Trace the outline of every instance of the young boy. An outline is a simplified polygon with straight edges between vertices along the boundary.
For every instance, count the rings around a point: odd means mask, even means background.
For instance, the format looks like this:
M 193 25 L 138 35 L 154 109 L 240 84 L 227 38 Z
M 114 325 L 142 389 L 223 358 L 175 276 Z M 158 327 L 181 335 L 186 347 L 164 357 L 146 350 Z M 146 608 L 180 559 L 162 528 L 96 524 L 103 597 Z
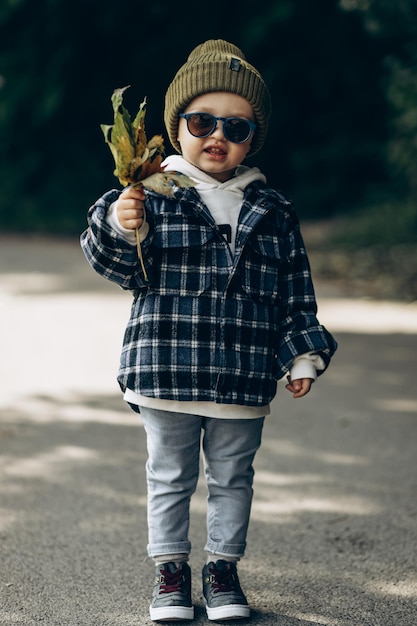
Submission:
M 193 620 L 190 567 L 187 563 L 191 547 L 188 537 L 190 500 L 198 479 L 201 439 L 208 492 L 206 563 L 203 569 L 203 590 L 209 620 L 245 618 L 251 613 L 237 575 L 236 563 L 244 554 L 252 499 L 253 461 L 261 442 L 263 422 L 276 391 L 277 380 L 289 372 L 287 388 L 296 399 L 307 394 L 315 378 L 325 370 L 337 346 L 333 338 L 319 322 L 309 266 L 296 215 L 285 197 L 268 187 L 260 169 L 241 166 L 244 158 L 257 152 L 264 142 L 270 111 L 270 96 L 262 78 L 237 47 L 222 40 L 209 40 L 194 49 L 169 86 L 165 101 L 165 124 L 170 141 L 179 154 L 168 157 L 163 166 L 190 176 L 197 186 L 189 189 L 175 188 L 174 199 L 136 188 L 107 192 L 89 211 L 89 226 L 81 238 L 84 253 L 95 270 L 134 294 L 131 315 L 125 334 L 118 379 L 126 401 L 141 414 L 147 436 L 148 456 L 147 462 L 149 554 L 157 565 L 150 615 L 154 621 Z M 135 229 L 139 227 L 148 280 L 144 279 L 135 248 Z

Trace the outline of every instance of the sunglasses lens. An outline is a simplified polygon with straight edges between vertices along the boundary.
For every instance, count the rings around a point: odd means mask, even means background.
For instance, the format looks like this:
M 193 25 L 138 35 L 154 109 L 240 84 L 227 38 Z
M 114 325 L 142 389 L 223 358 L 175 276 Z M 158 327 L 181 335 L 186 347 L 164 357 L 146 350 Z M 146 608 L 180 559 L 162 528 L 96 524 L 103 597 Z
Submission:
M 223 124 L 223 131 L 226 138 L 230 141 L 234 143 L 242 143 L 246 141 L 249 137 L 251 132 L 251 128 L 249 123 L 245 120 L 240 118 L 230 118 Z
M 195 137 L 204 138 L 212 134 L 216 130 L 218 120 L 222 120 L 223 126 L 223 132 L 226 139 L 233 143 L 243 143 L 248 140 L 255 126 L 254 124 L 245 119 L 236 117 L 225 118 L 221 117 L 216 117 L 209 113 L 198 113 L 180 114 L 180 117 L 186 118 L 188 131 Z
M 203 137 L 207 136 L 212 132 L 215 127 L 216 123 L 216 119 L 209 114 L 201 113 L 197 113 L 190 116 L 187 121 L 188 125 L 188 129 L 191 134 L 196 137 Z

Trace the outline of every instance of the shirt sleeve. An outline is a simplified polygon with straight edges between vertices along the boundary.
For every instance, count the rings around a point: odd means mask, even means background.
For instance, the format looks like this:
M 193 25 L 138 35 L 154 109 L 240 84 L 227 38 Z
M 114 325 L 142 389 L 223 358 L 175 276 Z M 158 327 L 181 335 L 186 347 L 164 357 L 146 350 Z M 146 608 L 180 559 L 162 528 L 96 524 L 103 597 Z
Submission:
M 314 354 L 320 356 L 321 362 L 316 360 L 316 373 L 319 377 L 326 369 L 337 347 L 336 341 L 324 326 L 317 319 L 317 306 L 308 257 L 300 230 L 297 216 L 293 210 L 289 209 L 287 214 L 281 214 L 281 231 L 283 251 L 283 257 L 279 275 L 280 317 L 280 335 L 278 353 L 278 360 L 279 376 L 282 377 L 296 365 L 295 378 L 312 376 L 300 376 L 299 372 L 311 366 L 303 356 L 308 354 Z M 302 357 L 302 364 L 297 364 L 296 359 Z
M 313 380 L 317 380 L 317 370 L 321 371 L 325 369 L 325 364 L 323 360 L 319 355 L 312 352 L 308 352 L 295 358 L 290 371 L 290 379 L 293 380 L 305 378 L 310 378 Z
M 124 289 L 140 289 L 145 287 L 148 283 L 138 262 L 138 256 L 136 245 L 130 243 L 108 223 L 106 215 L 111 205 L 115 203 L 120 194 L 120 190 L 111 190 L 98 199 L 89 209 L 87 218 L 88 227 L 82 234 L 80 240 L 82 249 L 87 260 L 93 269 L 105 278 L 114 282 Z M 150 273 L 150 265 L 146 258 L 146 248 L 150 245 L 152 237 L 148 236 L 144 242 L 143 248 L 145 263 Z

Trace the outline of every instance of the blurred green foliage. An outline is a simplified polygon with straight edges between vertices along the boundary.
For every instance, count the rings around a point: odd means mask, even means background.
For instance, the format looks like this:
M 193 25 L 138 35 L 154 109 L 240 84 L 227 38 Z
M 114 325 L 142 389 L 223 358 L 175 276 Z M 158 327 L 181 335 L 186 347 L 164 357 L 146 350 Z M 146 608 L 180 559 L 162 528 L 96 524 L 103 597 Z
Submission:
M 410 206 L 411 222 L 416 225 L 417 167 L 417 10 L 414 0 L 395 2 L 379 0 L 268 0 L 254 5 L 252 0 L 229 4 L 215 0 L 204 5 L 193 2 L 167 3 L 163 0 L 142 3 L 132 0 L 101 2 L 97 0 L 4 0 L 0 6 L 0 224 L 2 231 L 79 233 L 84 227 L 87 207 L 107 189 L 117 186 L 111 156 L 103 140 L 99 124 L 112 122 L 110 98 L 115 88 L 131 84 L 125 106 L 134 111 L 145 95 L 148 100 L 147 127 L 149 135 L 163 132 L 163 100 L 168 84 L 193 47 L 209 38 L 224 38 L 238 45 L 263 75 L 271 90 L 273 109 L 269 137 L 262 152 L 249 162 L 265 171 L 271 185 L 284 190 L 295 201 L 301 218 L 324 218 L 364 210 L 378 202 Z

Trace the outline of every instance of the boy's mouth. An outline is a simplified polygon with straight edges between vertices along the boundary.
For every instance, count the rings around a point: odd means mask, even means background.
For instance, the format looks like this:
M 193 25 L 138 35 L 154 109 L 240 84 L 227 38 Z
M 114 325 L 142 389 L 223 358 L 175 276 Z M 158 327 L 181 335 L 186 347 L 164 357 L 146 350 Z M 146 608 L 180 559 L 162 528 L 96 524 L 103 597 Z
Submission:
M 204 151 L 213 156 L 224 156 L 227 154 L 225 150 L 221 148 L 213 146 L 210 146 L 205 149 L 206 150 Z

